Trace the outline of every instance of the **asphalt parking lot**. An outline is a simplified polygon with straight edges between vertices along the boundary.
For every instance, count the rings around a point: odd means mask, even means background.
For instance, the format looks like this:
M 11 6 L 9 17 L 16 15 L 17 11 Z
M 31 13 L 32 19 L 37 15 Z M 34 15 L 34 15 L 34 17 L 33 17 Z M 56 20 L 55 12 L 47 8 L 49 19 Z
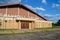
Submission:
M 0 40 L 60 40 L 60 30 L 55 30 L 55 31 L 43 32 L 37 32 L 26 34 L 20 34 L 10 35 L 6 35 L 0 36 Z

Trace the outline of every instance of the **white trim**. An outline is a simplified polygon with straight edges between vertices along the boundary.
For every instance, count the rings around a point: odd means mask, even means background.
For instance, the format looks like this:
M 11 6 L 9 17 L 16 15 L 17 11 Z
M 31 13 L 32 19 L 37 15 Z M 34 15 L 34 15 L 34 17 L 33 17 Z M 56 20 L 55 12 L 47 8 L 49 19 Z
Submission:
M 29 10 L 28 12 L 28 19 L 29 17 Z
M 19 6 L 18 9 L 18 17 L 19 15 L 20 12 L 19 11 Z
M 8 7 L 7 9 L 6 7 L 6 17 L 7 15 Z
M 25 18 L 19 17 L 1 17 L 0 19 L 3 19 L 4 18 L 4 20 L 26 20 L 38 22 L 44 22 L 53 23 L 50 21 L 38 20 L 30 18 Z
M 13 20 L 13 18 L 5 18 L 5 20 Z

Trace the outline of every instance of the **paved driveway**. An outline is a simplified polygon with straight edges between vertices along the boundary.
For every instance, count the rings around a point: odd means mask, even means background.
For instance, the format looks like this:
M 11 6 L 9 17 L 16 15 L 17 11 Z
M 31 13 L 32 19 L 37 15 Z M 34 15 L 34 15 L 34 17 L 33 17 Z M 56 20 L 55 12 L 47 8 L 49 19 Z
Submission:
M 55 30 L 57 31 L 45 32 L 36 32 L 28 34 L 22 34 L 10 35 L 0 36 L 0 40 L 60 40 L 60 30 Z

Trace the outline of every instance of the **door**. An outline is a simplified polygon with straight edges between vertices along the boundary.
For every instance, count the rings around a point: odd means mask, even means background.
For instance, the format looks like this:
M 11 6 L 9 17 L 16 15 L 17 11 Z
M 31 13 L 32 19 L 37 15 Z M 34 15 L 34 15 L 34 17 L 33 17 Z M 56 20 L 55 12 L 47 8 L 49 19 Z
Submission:
M 29 29 L 29 22 L 23 21 L 21 23 L 21 28 L 24 29 Z

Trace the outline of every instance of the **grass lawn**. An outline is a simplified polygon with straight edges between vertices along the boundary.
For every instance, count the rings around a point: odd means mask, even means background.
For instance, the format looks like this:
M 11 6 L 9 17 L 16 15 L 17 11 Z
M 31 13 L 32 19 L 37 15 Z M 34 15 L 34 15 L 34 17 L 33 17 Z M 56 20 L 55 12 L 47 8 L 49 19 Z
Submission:
M 7 35 L 18 34 L 25 34 L 35 32 L 46 32 L 56 30 L 60 30 L 60 26 L 55 26 L 54 28 L 54 26 L 51 28 L 37 28 L 30 30 L 26 29 L 28 30 L 23 30 L 11 29 L 0 29 L 0 35 Z

